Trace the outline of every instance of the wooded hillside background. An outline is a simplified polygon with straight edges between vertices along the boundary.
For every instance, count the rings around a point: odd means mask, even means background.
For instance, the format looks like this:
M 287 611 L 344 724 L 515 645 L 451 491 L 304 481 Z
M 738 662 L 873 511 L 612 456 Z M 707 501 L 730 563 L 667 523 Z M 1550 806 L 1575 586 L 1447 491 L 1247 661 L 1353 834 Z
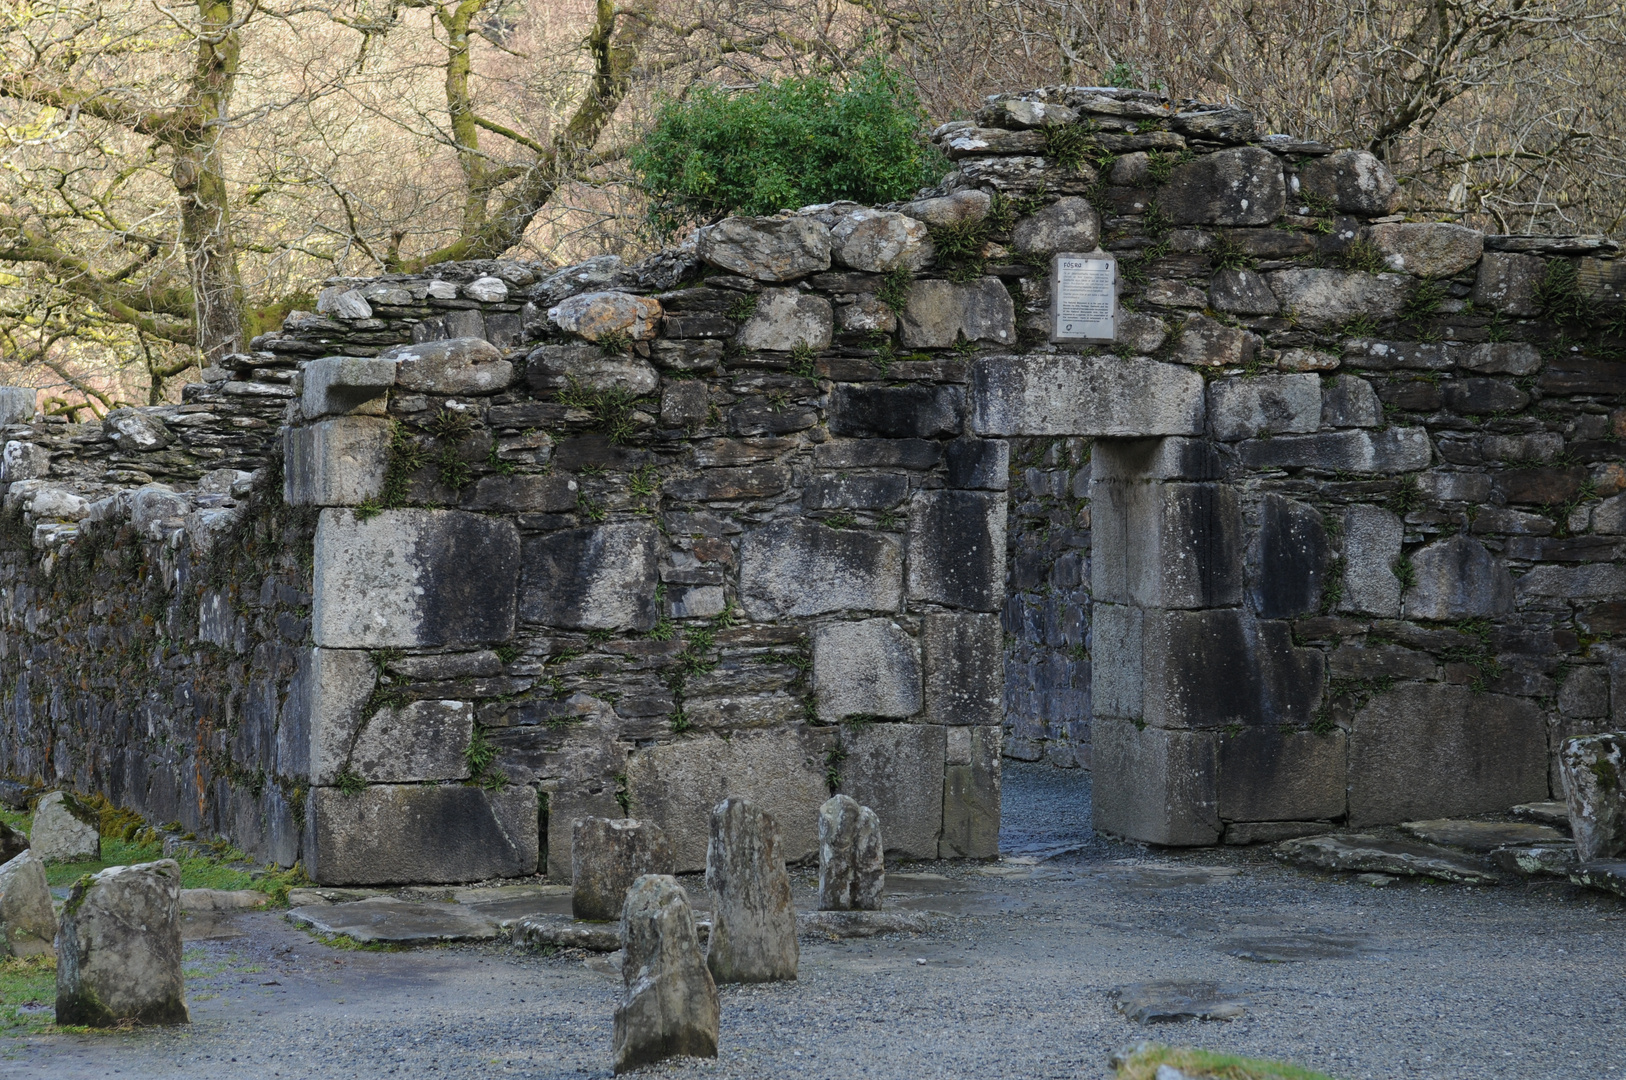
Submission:
M 661 102 L 702 82 L 747 90 L 761 78 L 821 73 L 837 78 L 879 55 L 911 81 L 933 123 L 970 113 L 985 94 L 1057 83 L 1130 85 L 1256 109 L 1263 129 L 1372 149 L 1403 179 L 1405 213 L 1503 232 L 1622 232 L 1626 218 L 1626 21 L 1619 0 L 623 0 L 341 0 L 196 0 L 195 6 L 164 7 L 152 0 L 0 0 L 0 382 L 40 387 L 50 408 L 104 411 L 118 402 L 171 400 L 200 360 L 239 349 L 294 308 L 310 308 L 321 279 L 503 254 L 562 263 L 605 251 L 633 257 L 657 245 L 625 158 Z

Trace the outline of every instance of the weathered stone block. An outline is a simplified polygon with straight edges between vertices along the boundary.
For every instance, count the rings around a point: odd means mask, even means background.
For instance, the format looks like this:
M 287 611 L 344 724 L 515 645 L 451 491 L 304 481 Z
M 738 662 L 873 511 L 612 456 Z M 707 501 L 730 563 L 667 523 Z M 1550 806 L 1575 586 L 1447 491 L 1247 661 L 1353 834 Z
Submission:
M 890 619 L 881 618 L 850 622 L 828 623 L 815 628 L 812 636 L 813 682 L 820 718 L 833 723 L 854 715 L 906 718 L 919 712 L 922 704 L 920 659 L 915 641 Z
M 707 469 L 694 476 L 671 480 L 664 487 L 664 494 L 671 499 L 687 501 L 728 501 L 757 498 L 768 498 L 782 493 L 789 487 L 792 476 L 789 468 L 776 464 L 742 468 L 717 468 Z
M 303 386 L 301 400 L 301 413 L 307 421 L 331 414 L 353 414 L 384 415 L 385 397 L 395 381 L 396 363 L 387 359 L 339 356 L 311 360 L 302 369 Z
M 605 921 L 619 919 L 626 905 L 628 889 L 645 874 L 671 874 L 674 869 L 672 850 L 664 832 L 652 822 L 624 818 L 612 819 L 591 816 L 577 819 L 572 822 L 570 849 L 572 884 L 572 916 L 577 919 Z
M 1144 614 L 1139 607 L 1097 602 L 1092 605 L 1092 704 L 1095 717 L 1112 717 L 1137 720 L 1143 715 L 1144 657 Z
M 285 775 L 307 775 L 318 786 L 335 783 L 349 757 L 350 749 L 360 726 L 369 718 L 365 710 L 378 678 L 377 667 L 369 653 L 360 649 L 344 650 L 314 648 L 302 650 L 277 735 L 277 770 Z
M 1242 147 L 1212 152 L 1177 167 L 1158 193 L 1158 203 L 1174 224 L 1268 225 L 1281 215 L 1285 205 L 1286 187 L 1280 159 L 1268 151 L 1257 147 Z
M 396 383 L 401 389 L 414 392 L 474 396 L 496 393 L 511 385 L 515 374 L 512 363 L 502 358 L 500 350 L 482 338 L 461 337 L 389 348 L 380 357 L 397 361 Z
M 669 428 L 689 427 L 698 426 L 706 420 L 709 412 L 709 391 L 706 384 L 698 380 L 683 380 L 669 383 L 662 388 L 660 418 L 662 425 Z
M 43 795 L 36 805 L 29 831 L 30 846 L 36 857 L 45 862 L 68 862 L 99 859 L 101 854 L 99 825 L 96 813 L 69 793 L 58 791 Z
M 1338 611 L 1389 617 L 1400 615 L 1402 587 L 1394 569 L 1402 550 L 1403 526 L 1397 515 L 1380 507 L 1356 505 L 1345 509 L 1343 523 L 1343 555 L 1345 563 L 1342 594 L 1337 607 Z
M 1404 597 L 1406 618 L 1443 621 L 1505 614 L 1512 609 L 1514 588 L 1512 578 L 1504 562 L 1494 556 L 1479 542 L 1466 536 L 1459 535 L 1427 545 L 1411 556 L 1417 581 Z
M 103 433 L 123 452 L 149 452 L 161 449 L 172 444 L 175 436 L 160 418 L 134 408 L 127 407 L 112 410 L 102 420 Z
M 704 870 L 708 838 L 707 824 L 711 808 L 730 795 L 740 795 L 769 811 L 780 824 L 784 859 L 799 863 L 817 857 L 816 825 L 818 809 L 828 797 L 824 762 L 834 733 L 814 728 L 796 727 L 756 732 L 740 732 L 727 739 L 705 736 L 640 749 L 627 759 L 626 773 L 631 812 L 660 825 L 671 843 L 677 873 Z
M 1398 317 L 1414 286 L 1411 277 L 1389 273 L 1374 274 L 1328 269 L 1305 268 L 1273 271 L 1264 275 L 1284 312 L 1291 312 L 1303 326 L 1312 329 L 1333 328 L 1361 315 L 1381 319 Z
M 635 340 L 653 339 L 662 313 L 661 303 L 654 298 L 613 291 L 600 291 L 576 295 L 564 300 L 547 311 L 548 318 L 562 330 L 594 342 L 611 335 L 624 335 Z
M 1489 252 L 1482 257 L 1472 296 L 1475 305 L 1516 317 L 1532 317 L 1540 314 L 1541 306 L 1537 298 L 1537 291 L 1546 274 L 1546 260 L 1530 255 Z
M 538 870 L 539 818 L 535 788 L 513 784 L 497 792 L 464 785 L 372 785 L 353 795 L 331 788 L 313 788 L 307 805 L 304 859 L 308 874 L 319 883 L 329 885 L 364 885 L 453 883 L 532 875 Z
M 1358 826 L 1499 812 L 1513 805 L 1547 798 L 1547 749 L 1545 729 L 1539 708 L 1533 701 L 1446 684 L 1410 684 L 1377 695 L 1355 715 L 1349 734 L 1348 783 L 1349 825 Z
M 1217 780 L 1218 814 L 1222 820 L 1255 822 L 1331 819 L 1342 817 L 1345 810 L 1345 734 L 1341 729 L 1324 735 L 1307 732 L 1286 732 L 1257 728 L 1220 737 L 1217 748 Z
M 64 906 L 57 944 L 58 962 L 55 1017 L 57 1024 L 108 1027 L 127 1021 L 147 1025 L 185 1023 L 190 1020 L 184 994 L 180 924 L 181 869 L 173 859 L 111 868 L 76 881 Z
M 397 708 L 379 709 L 361 729 L 349 754 L 350 768 L 367 782 L 394 783 L 466 779 L 470 771 L 465 755 L 472 737 L 474 713 L 472 702 L 449 700 L 418 700 Z
M 1004 684 L 1004 654 L 999 617 L 993 614 L 930 612 L 921 619 L 921 642 L 925 689 L 923 718 L 926 722 L 953 725 L 996 725 L 1001 721 Z
M 620 522 L 591 527 L 563 530 L 525 539 L 519 616 L 529 622 L 579 629 L 648 630 L 658 619 L 655 602 L 659 532 L 653 524 L 642 522 Z
M 622 1073 L 675 1056 L 716 1057 L 720 1020 L 720 1005 L 716 987 L 699 947 L 692 911 L 684 889 L 671 876 L 644 875 L 628 892 L 622 919 L 624 993 L 614 1012 L 614 1073 Z
M 943 786 L 947 730 L 940 725 L 918 724 L 872 723 L 846 726 L 841 731 L 841 746 L 846 755 L 840 765 L 840 791 L 876 811 L 888 854 L 904 858 L 937 858 L 943 820 Z
M 1258 527 L 1251 542 L 1249 556 L 1249 593 L 1255 613 L 1266 619 L 1289 618 L 1316 611 L 1320 606 L 1329 552 L 1326 532 L 1320 513 L 1312 506 L 1276 495 L 1266 495 L 1260 503 Z M 1242 815 L 1238 820 L 1256 820 Z
M 1542 359 L 1540 351 L 1535 345 L 1525 342 L 1496 342 L 1476 345 L 1458 357 L 1458 364 L 1463 370 L 1491 374 L 1503 374 L 1519 376 L 1534 374 L 1541 369 Z
M 472 645 L 509 640 L 513 632 L 521 549 L 514 525 L 505 520 L 459 511 L 423 510 L 385 510 L 364 521 L 345 509 L 323 509 L 316 528 L 312 633 L 316 645 L 333 648 L 370 648 Z
M 1399 187 L 1389 168 L 1368 151 L 1342 150 L 1315 159 L 1299 170 L 1294 191 L 1318 196 L 1331 202 L 1339 212 L 1365 217 L 1380 217 L 1392 213 L 1399 199 Z
M 819 910 L 881 910 L 884 887 L 884 854 L 879 819 L 873 810 L 844 795 L 835 795 L 822 806 L 819 813 Z
M 635 356 L 606 355 L 595 345 L 541 345 L 528 355 L 525 376 L 527 385 L 536 390 L 561 390 L 573 385 L 586 390 L 619 390 L 633 397 L 640 397 L 653 393 L 660 380 L 651 363 Z
M 1047 257 L 1060 252 L 1088 252 L 1096 250 L 1100 234 L 1099 218 L 1087 198 L 1068 196 L 1019 221 L 1012 232 L 1012 246 L 1019 252 L 1030 257 Z
M 26 849 L 0 866 L 0 948 L 0 955 L 23 957 L 53 954 L 58 927 L 43 861 L 31 851 Z
M 1326 668 L 1320 650 L 1294 646 L 1288 622 L 1254 619 L 1237 609 L 1198 611 L 1147 611 L 1143 623 L 1144 690 L 1143 713 L 1147 725 L 1168 728 L 1214 729 L 1235 725 L 1272 727 L 1309 725 L 1321 702 Z
M 1216 480 L 1223 477 L 1216 445 L 1208 439 L 1171 437 L 1165 438 L 1100 440 L 1093 446 L 1091 457 L 1091 480 L 1096 481 L 1140 482 L 1150 480 Z
M 1235 492 L 1229 485 L 1177 483 L 1126 484 L 1104 481 L 1091 483 L 1093 518 L 1092 596 L 1098 601 L 1164 608 L 1200 608 L 1240 603 L 1243 588 L 1241 518 Z
M 1428 222 L 1424 223 L 1384 223 L 1369 227 L 1369 240 L 1383 255 L 1389 270 L 1431 278 L 1451 277 L 1477 263 L 1483 254 L 1484 234 L 1477 230 L 1449 223 Z
M 1124 437 L 1202 434 L 1204 418 L 1204 383 L 1201 375 L 1187 367 L 1144 360 L 1058 355 L 979 357 L 971 366 L 972 429 L 978 434 L 988 436 L 1078 435 Z
M 910 503 L 908 542 L 908 590 L 910 598 L 976 610 L 995 611 L 1004 603 L 1006 499 L 1004 494 L 946 490 L 917 493 Z
M 788 288 L 766 288 L 758 295 L 755 309 L 739 330 L 734 343 L 743 350 L 788 351 L 804 346 L 819 351 L 829 347 L 833 338 L 834 316 L 831 304 L 823 297 Z
M 1383 431 L 1350 430 L 1312 435 L 1276 437 L 1268 440 L 1249 440 L 1238 445 L 1240 461 L 1249 468 L 1314 468 L 1361 473 L 1394 473 L 1415 471 L 1429 466 L 1433 459 L 1432 446 L 1427 429 L 1392 427 Z
M 1016 341 L 1015 306 L 1010 295 L 999 278 L 986 277 L 964 284 L 934 279 L 915 282 L 909 289 L 904 310 L 900 318 L 900 340 L 907 349 L 952 347 L 962 337 L 969 342 L 988 341 L 1011 346 Z
M 284 499 L 295 506 L 354 506 L 380 495 L 388 462 L 390 442 L 390 422 L 383 418 L 348 416 L 288 429 L 284 477 Z
M 33 387 L 0 387 L 0 426 L 29 422 L 35 414 L 38 391 Z
M 1092 790 L 1093 826 L 1099 832 L 1148 843 L 1176 846 L 1205 846 L 1217 843 L 1223 830 L 1217 811 L 1215 733 L 1165 730 L 1149 726 L 1139 730 L 1131 720 L 1097 718 L 1092 731 L 1093 781 Z
M 1220 270 L 1214 274 L 1210 284 L 1211 305 L 1219 311 L 1250 315 L 1275 315 L 1280 309 L 1280 304 L 1263 277 L 1258 272 L 1250 270 Z
M 947 475 L 946 482 L 952 488 L 1004 491 L 1009 487 L 1009 444 L 1006 440 L 962 438 L 949 443 L 946 452 Z
M 1205 315 L 1195 313 L 1187 316 L 1180 329 L 1180 336 L 1170 350 L 1170 360 L 1197 367 L 1232 367 L 1244 365 L 1252 359 L 1256 345 L 1254 336 L 1246 331 L 1233 328 Z M 1192 296 L 1192 306 L 1205 306 L 1205 297 Z
M 578 500 L 578 486 L 576 480 L 568 476 L 527 474 L 499 475 L 481 477 L 469 504 L 470 509 L 525 513 L 560 513 L 575 510 Z
M 1115 342 L 1126 346 L 1137 355 L 1149 354 L 1161 347 L 1168 338 L 1168 330 L 1162 320 L 1151 314 L 1129 311 L 1119 308 Z
M 874 384 L 837 383 L 831 392 L 829 408 L 829 423 L 831 434 L 888 438 L 936 438 L 958 434 L 961 429 L 965 394 L 959 386 L 938 384 L 891 387 Z
M 836 529 L 806 521 L 784 521 L 747 532 L 740 542 L 741 577 L 740 600 L 751 619 L 766 620 L 844 610 L 867 611 L 898 611 L 902 603 L 903 546 L 891 535 L 869 531 Z
M 879 509 L 897 506 L 908 496 L 908 478 L 900 474 L 872 474 L 856 475 L 838 474 L 813 477 L 803 488 L 802 505 L 809 510 L 846 508 L 857 509 Z
M 787 281 L 829 268 L 831 261 L 831 237 L 829 227 L 810 217 L 786 216 L 782 217 L 731 217 L 699 231 L 697 252 L 704 261 L 742 275 L 763 281 Z
M 1381 426 L 1383 422 L 1382 405 L 1371 384 L 1367 380 L 1351 375 L 1339 375 L 1323 384 L 1320 418 L 1322 426 L 1339 428 L 1356 427 L 1368 428 Z
M 997 726 L 947 729 L 947 738 L 950 745 L 949 760 L 945 767 L 943 799 L 943 830 L 939 845 L 939 858 L 994 858 L 999 854 L 1001 728 Z M 958 741 L 965 743 L 964 761 L 956 761 L 953 745 Z
M 930 226 L 942 226 L 983 220 L 991 208 L 991 196 L 985 191 L 974 189 L 963 189 L 944 196 L 916 200 L 905 204 L 901 208 L 901 212 Z
M 0 483 L 9 484 L 48 476 L 50 471 L 51 453 L 43 447 L 31 442 L 12 440 L 6 442 L 3 450 L 0 454 Z
M 1214 380 L 1209 383 L 1208 416 L 1215 438 L 1228 441 L 1286 433 L 1306 433 L 1316 431 L 1321 424 L 1322 396 L 1320 380 L 1315 374 L 1285 374 Z
M 744 798 L 732 795 L 721 802 L 710 814 L 710 837 L 707 852 L 706 885 L 713 898 L 713 925 L 708 941 L 707 966 L 718 983 L 748 983 L 795 980 L 799 958 L 796 920 L 776 819 Z
M 1559 768 L 1571 831 L 1575 839 L 1577 858 L 1584 863 L 1599 859 L 1616 859 L 1626 854 L 1626 781 L 1626 735 L 1613 732 L 1569 739 L 1562 744 L 1559 754 Z
M 831 228 L 832 251 L 838 262 L 855 270 L 873 273 L 884 273 L 903 267 L 919 271 L 930 261 L 932 250 L 928 229 L 924 223 L 905 214 L 869 209 L 860 209 L 841 217 Z

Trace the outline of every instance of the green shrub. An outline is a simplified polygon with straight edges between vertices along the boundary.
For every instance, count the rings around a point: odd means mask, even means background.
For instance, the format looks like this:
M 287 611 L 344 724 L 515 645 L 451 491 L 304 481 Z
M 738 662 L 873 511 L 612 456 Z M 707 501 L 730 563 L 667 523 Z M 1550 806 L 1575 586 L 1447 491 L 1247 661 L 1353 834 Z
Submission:
M 665 234 L 686 223 L 714 220 L 730 213 L 765 214 L 815 203 L 846 199 L 868 204 L 905 199 L 947 172 L 947 160 L 922 137 L 925 112 L 898 72 L 871 60 L 840 85 L 820 76 L 762 82 L 754 91 L 734 92 L 711 86 L 698 87 L 686 100 L 665 102 L 658 111 L 654 127 L 634 149 L 629 159 L 652 203 L 650 217 L 657 230 Z

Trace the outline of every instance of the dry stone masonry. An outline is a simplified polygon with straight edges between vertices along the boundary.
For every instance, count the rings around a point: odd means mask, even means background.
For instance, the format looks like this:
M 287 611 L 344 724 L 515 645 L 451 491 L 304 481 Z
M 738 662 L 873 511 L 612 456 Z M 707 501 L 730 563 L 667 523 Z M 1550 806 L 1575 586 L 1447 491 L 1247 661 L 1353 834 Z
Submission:
M 1237 843 L 1494 810 L 1554 796 L 1561 740 L 1626 725 L 1626 664 L 1609 637 L 1626 628 L 1626 465 L 1625 265 L 1607 238 L 1500 236 L 1397 214 L 1399 188 L 1372 155 L 1260 132 L 1246 109 L 1170 103 L 1140 91 L 1058 86 L 999 98 L 933 135 L 956 168 L 939 187 L 896 206 L 824 205 L 720 222 L 635 266 L 606 255 L 566 268 L 502 261 L 439 264 L 424 274 L 330 281 L 316 302 L 187 389 L 185 402 L 66 425 L 13 409 L 1 468 L 8 525 L 0 541 L 5 770 L 107 796 L 337 885 L 570 874 L 574 821 L 633 817 L 663 830 L 678 873 L 704 867 L 712 807 L 740 796 L 773 815 L 787 862 L 817 858 L 819 809 L 836 792 L 874 809 L 890 857 L 986 857 L 996 854 L 1000 755 L 1096 768 L 1097 827 L 1159 844 Z M 1115 328 L 1110 343 L 1059 336 L 1054 298 L 1084 296 Z M 1079 268 L 1118 283 L 1105 315 Z

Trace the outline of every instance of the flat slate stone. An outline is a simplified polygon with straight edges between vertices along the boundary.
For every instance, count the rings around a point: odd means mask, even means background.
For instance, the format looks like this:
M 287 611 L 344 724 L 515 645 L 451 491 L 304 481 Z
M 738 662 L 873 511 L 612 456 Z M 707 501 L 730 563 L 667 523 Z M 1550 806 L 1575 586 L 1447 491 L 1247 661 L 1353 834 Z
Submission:
M 1544 801 L 1523 804 L 1512 807 L 1510 812 L 1513 817 L 1553 827 L 1568 835 L 1570 827 L 1567 804 L 1562 801 Z
M 1490 856 L 1491 863 L 1500 870 L 1513 875 L 1526 876 L 1550 875 L 1561 877 L 1568 876 L 1577 866 L 1579 862 L 1574 842 L 1564 841 L 1557 844 L 1501 847 L 1493 851 Z
M 931 915 L 917 911 L 886 911 L 846 910 L 842 911 L 809 911 L 797 913 L 797 931 L 804 935 L 821 935 L 832 938 L 864 938 L 893 933 L 926 933 L 932 928 Z
M 469 907 L 459 904 L 412 902 L 385 895 L 349 903 L 316 905 L 292 909 L 286 914 L 290 921 L 322 933 L 345 936 L 362 943 L 421 944 L 455 941 L 490 940 L 496 938 L 498 929 L 495 921 Z
M 1595 861 L 1579 865 L 1569 873 L 1569 878 L 1574 883 L 1611 892 L 1626 897 L 1626 862 L 1616 861 Z
M 1489 852 L 1500 847 L 1515 845 L 1548 844 L 1561 841 L 1563 837 L 1557 830 L 1545 825 L 1516 822 L 1488 822 L 1446 819 L 1404 822 L 1398 828 L 1424 841 L 1477 852 Z
M 1237 992 L 1213 982 L 1174 980 L 1158 980 L 1131 984 L 1113 992 L 1115 1010 L 1133 1021 L 1143 1024 L 1176 1022 L 1193 1019 L 1227 1021 L 1239 1018 L 1245 1013 L 1246 1001 L 1237 996 Z
M 1261 963 L 1283 963 L 1319 959 L 1346 959 L 1366 954 L 1371 948 L 1370 939 L 1360 935 L 1340 935 L 1309 933 L 1291 933 L 1251 937 L 1235 938 L 1221 946 L 1221 951 L 1242 960 Z
M 1320 869 L 1430 877 L 1449 882 L 1465 884 L 1497 884 L 1500 880 L 1480 861 L 1449 849 L 1419 842 L 1381 839 L 1369 834 L 1319 836 L 1285 841 L 1275 848 L 1277 856 L 1297 865 Z
M 533 949 L 549 947 L 581 949 L 594 952 L 613 952 L 621 948 L 619 924 L 581 923 L 564 916 L 537 914 L 519 919 L 513 926 L 514 943 Z

